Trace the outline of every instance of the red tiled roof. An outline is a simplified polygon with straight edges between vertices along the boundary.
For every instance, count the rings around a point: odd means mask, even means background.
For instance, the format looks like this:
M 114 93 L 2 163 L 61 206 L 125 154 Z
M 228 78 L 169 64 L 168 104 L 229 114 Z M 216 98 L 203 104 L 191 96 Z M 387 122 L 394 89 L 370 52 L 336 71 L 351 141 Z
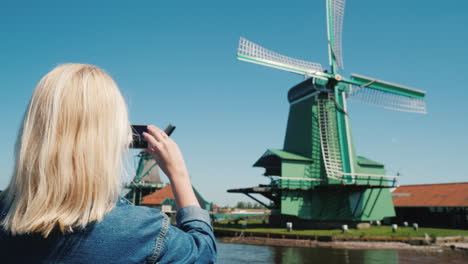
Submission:
M 170 184 L 167 185 L 161 189 L 149 195 L 143 197 L 142 203 L 140 204 L 147 205 L 160 205 L 167 198 L 173 200 L 175 199 Z
M 417 185 L 398 186 L 392 193 L 394 205 L 397 207 L 401 206 L 422 207 L 468 207 L 468 182 L 462 182 L 458 183 L 433 184 Z

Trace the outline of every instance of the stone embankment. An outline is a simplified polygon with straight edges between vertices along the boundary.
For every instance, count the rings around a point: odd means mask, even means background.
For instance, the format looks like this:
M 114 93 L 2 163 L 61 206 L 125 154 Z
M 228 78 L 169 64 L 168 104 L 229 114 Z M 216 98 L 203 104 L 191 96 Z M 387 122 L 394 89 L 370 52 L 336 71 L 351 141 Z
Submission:
M 450 248 L 455 250 L 466 251 L 468 252 L 468 243 L 458 242 L 454 242 L 456 243 L 446 243 L 442 244 L 442 246 Z
M 269 238 L 259 237 L 223 237 L 218 239 L 220 242 L 255 245 L 278 246 L 297 247 L 320 247 L 337 248 L 360 249 L 394 249 L 398 250 L 402 249 L 417 250 L 439 250 L 440 246 L 435 245 L 419 246 L 411 245 L 407 243 L 399 242 L 374 242 L 352 241 L 344 241 L 322 242 L 314 240 L 290 239 Z
M 448 249 L 468 251 L 468 238 L 464 238 L 459 236 L 453 237 L 439 237 L 435 238 L 423 237 L 348 237 L 322 236 L 312 236 L 302 235 L 282 234 L 235 231 L 215 231 L 219 242 L 257 245 L 276 246 L 301 247 L 324 247 L 339 248 L 362 249 L 390 249 L 403 250 L 407 249 L 412 250 L 435 250 Z

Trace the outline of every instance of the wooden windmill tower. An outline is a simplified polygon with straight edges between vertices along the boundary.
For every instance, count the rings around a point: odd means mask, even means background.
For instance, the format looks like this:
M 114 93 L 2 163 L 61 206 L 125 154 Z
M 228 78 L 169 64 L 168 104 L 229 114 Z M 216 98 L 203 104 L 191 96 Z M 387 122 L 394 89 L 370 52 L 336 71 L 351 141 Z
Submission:
M 397 184 L 397 176 L 386 176 L 383 164 L 356 155 L 348 115 L 347 98 L 389 109 L 410 112 L 425 113 L 425 92 L 399 85 L 352 73 L 349 78 L 341 76 L 337 71 L 343 67 L 341 34 L 342 30 L 345 0 L 326 0 L 328 47 L 330 70 L 324 71 L 321 65 L 284 56 L 266 49 L 244 38 L 240 38 L 237 59 L 295 73 L 305 76 L 306 80 L 291 88 L 288 93 L 290 108 L 283 150 L 269 149 L 253 166 L 265 168 L 265 176 L 271 177 L 271 184 L 250 188 L 228 190 L 228 192 L 243 193 L 253 198 L 252 193 L 261 194 L 273 201 L 269 207 L 274 211 L 273 218 L 284 220 L 292 218 L 321 221 L 363 221 L 378 220 L 395 215 L 389 189 Z

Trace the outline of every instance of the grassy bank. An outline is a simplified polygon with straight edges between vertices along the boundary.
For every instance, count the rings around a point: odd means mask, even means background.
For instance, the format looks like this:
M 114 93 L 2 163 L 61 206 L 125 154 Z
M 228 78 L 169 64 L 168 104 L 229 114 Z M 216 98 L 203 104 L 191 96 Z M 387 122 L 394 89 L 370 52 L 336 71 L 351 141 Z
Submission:
M 374 226 L 364 229 L 350 229 L 348 232 L 344 233 L 340 230 L 336 229 L 332 230 L 294 230 L 291 232 L 287 232 L 286 228 L 270 228 L 258 223 L 254 224 L 248 224 L 244 230 L 241 225 L 218 224 L 213 225 L 215 230 L 224 231 L 236 231 L 240 232 L 242 231 L 256 233 L 263 233 L 299 235 L 324 236 L 349 237 L 424 237 L 426 233 L 431 237 L 440 237 L 461 236 L 468 237 L 468 230 L 445 229 L 437 228 L 420 228 L 416 231 L 409 227 L 399 227 L 396 233 L 392 231 L 390 226 Z

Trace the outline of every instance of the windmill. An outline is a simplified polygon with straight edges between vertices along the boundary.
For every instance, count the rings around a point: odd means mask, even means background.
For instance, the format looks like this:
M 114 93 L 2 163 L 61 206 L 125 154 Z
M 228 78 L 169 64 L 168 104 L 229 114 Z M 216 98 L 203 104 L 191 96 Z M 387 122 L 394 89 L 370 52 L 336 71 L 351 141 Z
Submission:
M 271 178 L 271 184 L 250 188 L 228 190 L 228 192 L 243 193 L 256 200 L 251 194 L 260 194 L 271 200 L 271 205 L 266 205 L 273 209 L 272 222 L 282 222 L 289 220 L 350 221 L 357 222 L 379 220 L 395 214 L 389 190 L 397 184 L 398 176 L 387 176 L 383 164 L 356 155 L 349 122 L 347 100 L 353 100 L 393 110 L 418 113 L 425 113 L 426 109 L 423 91 L 356 74 L 346 77 L 339 75 L 338 70 L 343 68 L 342 43 L 342 31 L 345 0 L 326 0 L 326 10 L 330 71 L 323 70 L 321 64 L 291 58 L 266 49 L 244 38 L 240 38 L 237 59 L 302 75 L 307 79 L 288 90 L 288 99 L 290 107 L 284 146 L 281 150 L 269 149 L 253 166 L 265 168 L 265 175 Z
M 124 185 L 125 188 L 129 189 L 128 193 L 124 196 L 135 205 L 140 205 L 144 196 L 148 195 L 164 187 L 164 185 L 161 179 L 158 166 L 155 160 L 146 152 L 142 151 L 134 157 L 138 160 L 138 164 L 136 169 L 136 173 L 134 177 L 131 182 Z

